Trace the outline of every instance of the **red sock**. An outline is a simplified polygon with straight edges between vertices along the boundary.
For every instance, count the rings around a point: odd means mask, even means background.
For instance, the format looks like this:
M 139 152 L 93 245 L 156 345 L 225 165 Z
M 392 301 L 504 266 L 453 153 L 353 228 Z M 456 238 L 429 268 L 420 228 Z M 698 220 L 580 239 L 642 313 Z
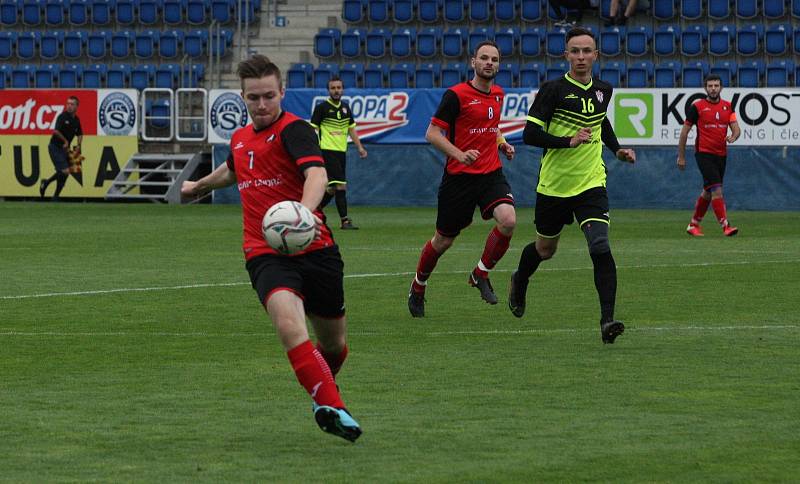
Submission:
M 310 341 L 306 341 L 288 351 L 287 355 L 298 380 L 317 404 L 340 408 L 344 408 L 344 404 L 341 399 L 329 367 L 322 355 L 314 348 Z
M 710 201 L 700 196 L 697 201 L 691 223 L 695 225 L 699 225 L 707 211 Z
M 487 238 L 483 254 L 482 254 L 479 265 L 475 268 L 475 273 L 481 277 L 487 277 L 489 270 L 493 269 L 506 252 L 510 244 L 511 237 L 505 235 L 500 232 L 496 225 Z
M 727 223 L 726 208 L 724 199 L 720 197 L 711 200 L 711 205 L 718 221 L 723 227 L 727 226 L 728 222 Z
M 412 290 L 418 293 L 425 291 L 425 285 L 420 283 L 424 283 L 429 278 L 435 267 L 441 254 L 436 251 L 429 240 L 426 243 L 422 250 L 418 264 L 415 279 L 412 284 Z
M 347 345 L 344 346 L 342 351 L 338 353 L 325 352 L 318 343 L 316 346 L 316 350 L 321 354 L 327 363 L 329 367 L 334 378 L 338 373 L 347 357 L 348 353 L 348 349 Z

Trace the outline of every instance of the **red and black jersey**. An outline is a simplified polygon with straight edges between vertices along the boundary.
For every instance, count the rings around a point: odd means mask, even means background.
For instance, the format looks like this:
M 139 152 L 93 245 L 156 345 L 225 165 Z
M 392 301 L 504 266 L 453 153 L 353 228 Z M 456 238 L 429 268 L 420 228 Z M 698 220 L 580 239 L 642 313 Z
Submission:
M 303 172 L 309 167 L 324 166 L 316 134 L 307 122 L 289 112 L 283 112 L 273 124 L 256 132 L 252 124 L 237 130 L 231 138 L 231 153 L 227 161 L 228 168 L 235 172 L 241 199 L 243 218 L 243 248 L 246 260 L 264 254 L 278 254 L 266 242 L 262 233 L 262 218 L 270 206 L 284 200 L 302 201 L 305 178 Z M 307 249 L 294 255 L 298 255 L 334 245 L 333 237 L 329 228 L 324 224 L 321 228 L 321 236 L 313 241 Z M 315 209 L 314 214 L 324 221 L 323 213 Z
M 447 159 L 446 171 L 450 174 L 484 174 L 492 172 L 502 167 L 498 153 L 497 140 L 500 133 L 499 125 L 505 93 L 501 87 L 493 85 L 488 93 L 478 90 L 468 81 L 456 85 L 448 89 L 443 96 L 438 108 L 431 120 L 432 124 L 446 131 L 449 141 L 463 152 L 474 148 L 480 152 L 478 159 L 469 166 L 451 158 Z
M 685 122 L 687 126 L 697 125 L 697 135 L 695 143 L 695 148 L 697 152 L 707 153 L 726 157 L 727 149 L 726 139 L 729 125 L 738 121 L 730 102 L 721 99 L 714 104 L 706 99 L 699 99 L 688 108 Z

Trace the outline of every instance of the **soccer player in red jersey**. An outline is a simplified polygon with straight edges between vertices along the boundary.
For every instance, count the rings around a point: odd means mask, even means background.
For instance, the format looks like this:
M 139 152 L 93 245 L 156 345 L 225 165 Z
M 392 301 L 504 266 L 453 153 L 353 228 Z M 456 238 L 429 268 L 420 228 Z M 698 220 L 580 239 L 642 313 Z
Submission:
M 238 74 L 242 83 L 242 94 L 253 123 L 236 131 L 231 138 L 231 153 L 226 163 L 198 181 L 185 181 L 182 187 L 182 195 L 193 196 L 236 183 L 240 192 L 243 217 L 243 251 L 252 285 L 270 317 L 299 382 L 312 397 L 315 420 L 322 430 L 354 442 L 360 435 L 362 430 L 346 409 L 334 379 L 348 354 L 343 286 L 343 262 L 323 214 L 317 209 L 327 186 L 327 178 L 317 136 L 309 124 L 294 114 L 280 110 L 284 93 L 279 68 L 264 56 L 256 55 L 238 65 Z M 298 201 L 314 212 L 318 225 L 318 236 L 307 249 L 290 256 L 280 255 L 266 243 L 261 231 L 262 217 L 270 206 L 284 200 Z M 311 343 L 306 324 L 307 315 L 318 339 L 316 347 Z
M 510 187 L 504 176 L 498 150 L 509 160 L 514 158 L 515 148 L 505 141 L 499 128 L 504 96 L 503 90 L 493 82 L 499 68 L 500 56 L 498 47 L 491 41 L 484 41 L 477 46 L 471 61 L 475 74 L 472 80 L 453 86 L 445 92 L 426 132 L 426 139 L 447 157 L 445 172 L 439 188 L 436 232 L 423 248 L 409 293 L 408 306 L 412 317 L 424 317 L 424 297 L 427 281 L 442 254 L 449 249 L 460 232 L 471 224 L 475 207 L 479 206 L 483 220 L 494 218 L 496 223 L 489 235 L 482 255 L 467 282 L 479 290 L 481 298 L 489 304 L 497 304 L 497 298 L 487 276 L 508 249 L 516 222 L 514 203 Z
M 688 108 L 685 121 L 679 139 L 677 165 L 680 170 L 685 170 L 685 150 L 688 134 L 693 125 L 697 125 L 697 136 L 695 144 L 695 158 L 699 169 L 703 177 L 703 189 L 697 200 L 693 216 L 686 230 L 691 236 L 704 236 L 700 224 L 709 206 L 712 208 L 725 236 L 732 236 L 738 234 L 738 228 L 731 226 L 727 218 L 722 186 L 726 166 L 727 144 L 735 142 L 740 137 L 740 130 L 735 113 L 730 102 L 719 98 L 722 90 L 721 78 L 715 74 L 709 74 L 704 80 L 706 98 L 697 100 Z M 731 134 L 727 135 L 730 127 Z

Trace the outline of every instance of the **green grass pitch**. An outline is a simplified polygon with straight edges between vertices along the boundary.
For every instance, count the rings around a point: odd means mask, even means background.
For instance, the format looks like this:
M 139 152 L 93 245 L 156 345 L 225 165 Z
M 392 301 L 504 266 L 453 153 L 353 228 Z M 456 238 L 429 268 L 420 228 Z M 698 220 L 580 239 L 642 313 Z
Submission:
M 532 209 L 518 210 L 518 227 L 510 249 L 491 276 L 501 304 L 487 306 L 467 283 L 467 273 L 478 261 L 490 224 L 478 220 L 459 237 L 430 280 L 425 319 L 411 319 L 406 308 L 407 291 L 423 242 L 433 234 L 435 210 L 351 207 L 359 231 L 334 231 L 345 260 L 350 356 L 338 379 L 344 398 L 365 433 L 355 445 L 321 432 L 312 419 L 310 399 L 297 382 L 242 267 L 240 208 L 233 206 L 177 206 L 4 202 L 0 208 L 0 482 L 189 482 L 713 482 L 796 481 L 800 472 L 800 248 L 797 213 L 731 212 L 741 235 L 725 239 L 709 213 L 702 240 L 683 233 L 691 211 L 612 211 L 611 242 L 618 268 L 617 316 L 627 329 L 614 345 L 602 346 L 598 328 L 598 304 L 584 238 L 574 225 L 565 229 L 558 254 L 533 277 L 524 319 L 513 318 L 506 306 L 508 280 L 523 247 L 533 236 Z

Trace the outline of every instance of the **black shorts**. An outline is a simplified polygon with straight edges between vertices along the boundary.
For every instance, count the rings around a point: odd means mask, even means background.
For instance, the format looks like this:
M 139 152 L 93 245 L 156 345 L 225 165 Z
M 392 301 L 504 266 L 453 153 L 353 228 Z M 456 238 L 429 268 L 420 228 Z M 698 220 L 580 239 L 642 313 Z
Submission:
M 331 150 L 322 150 L 322 152 L 328 179 L 328 186 L 332 186 L 346 183 L 346 152 L 343 152 Z
M 537 192 L 535 212 L 535 223 L 537 234 L 542 237 L 549 238 L 554 238 L 560 235 L 564 225 L 569 225 L 576 219 L 581 227 L 587 221 L 598 221 L 609 222 L 609 205 L 606 187 L 592 188 L 572 197 L 556 197 L 541 194 Z
M 703 177 L 703 188 L 708 191 L 722 185 L 726 167 L 726 156 L 722 156 L 703 152 L 696 152 L 695 157 L 697 165 Z
M 471 224 L 476 205 L 480 208 L 482 219 L 487 220 L 492 218 L 494 208 L 498 205 L 505 203 L 513 206 L 514 202 L 510 187 L 503 173 L 502 168 L 487 174 L 464 174 L 452 175 L 445 172 L 438 193 L 438 208 L 436 228 L 439 233 L 448 237 L 454 237 Z
M 265 306 L 268 297 L 277 290 L 287 289 L 302 297 L 306 313 L 330 319 L 342 317 L 345 312 L 343 282 L 343 263 L 337 245 L 294 257 L 290 257 L 268 254 L 252 258 L 246 262 L 252 285 L 258 295 L 260 302 Z
M 62 171 L 69 168 L 68 156 L 68 152 L 64 149 L 62 144 L 49 143 L 48 150 L 51 160 L 57 171 Z

